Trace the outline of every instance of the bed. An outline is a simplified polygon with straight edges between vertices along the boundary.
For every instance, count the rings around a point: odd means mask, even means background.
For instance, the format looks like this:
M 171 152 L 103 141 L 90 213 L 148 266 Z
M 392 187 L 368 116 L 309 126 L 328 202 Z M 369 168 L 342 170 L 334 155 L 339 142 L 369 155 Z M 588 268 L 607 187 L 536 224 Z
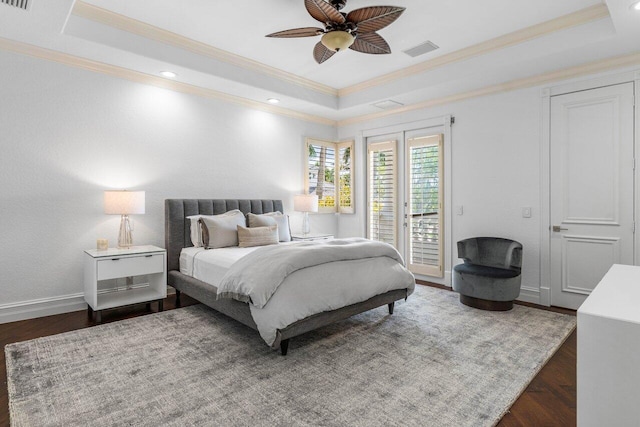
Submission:
M 167 252 L 168 276 L 168 284 L 175 288 L 178 301 L 182 292 L 196 299 L 210 307 L 230 317 L 255 330 L 259 330 L 255 320 L 249 303 L 227 298 L 221 299 L 217 298 L 217 288 L 211 284 L 185 273 L 183 256 L 183 267 L 181 272 L 181 254 L 184 249 L 193 247 L 190 235 L 191 222 L 186 217 L 194 215 L 218 215 L 237 209 L 244 213 L 262 214 L 279 211 L 284 213 L 282 201 L 261 199 L 246 200 L 234 199 L 167 199 L 165 203 L 165 245 Z M 363 301 L 312 314 L 276 330 L 270 347 L 281 350 L 282 356 L 287 354 L 289 340 L 294 337 L 343 319 L 387 304 L 390 315 L 393 314 L 395 301 L 407 298 L 413 290 L 413 280 L 411 285 L 401 289 L 394 289 L 374 295 Z

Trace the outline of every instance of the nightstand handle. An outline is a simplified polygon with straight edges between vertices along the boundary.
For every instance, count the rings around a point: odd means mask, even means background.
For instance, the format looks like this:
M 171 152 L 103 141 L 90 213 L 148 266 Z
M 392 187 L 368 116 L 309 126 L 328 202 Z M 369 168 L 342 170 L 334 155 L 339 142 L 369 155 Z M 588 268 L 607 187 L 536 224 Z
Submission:
M 112 261 L 116 261 L 120 260 L 120 258 L 113 258 Z
M 149 254 L 151 255 L 147 255 L 144 257 L 151 257 L 154 255 Z

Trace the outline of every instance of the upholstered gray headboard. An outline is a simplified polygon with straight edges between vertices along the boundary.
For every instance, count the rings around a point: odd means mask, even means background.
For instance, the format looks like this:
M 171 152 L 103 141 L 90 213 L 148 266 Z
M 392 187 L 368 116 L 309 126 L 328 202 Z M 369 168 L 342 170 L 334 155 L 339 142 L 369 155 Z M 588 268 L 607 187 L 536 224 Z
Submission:
M 190 237 L 190 221 L 185 217 L 198 214 L 207 215 L 221 214 L 237 208 L 245 214 L 251 213 L 258 214 L 278 211 L 283 212 L 283 205 L 281 200 L 272 200 L 258 199 L 250 200 L 228 199 L 166 199 L 165 204 L 165 247 L 167 251 L 167 261 L 168 271 L 179 270 L 179 258 L 182 248 L 193 246 Z

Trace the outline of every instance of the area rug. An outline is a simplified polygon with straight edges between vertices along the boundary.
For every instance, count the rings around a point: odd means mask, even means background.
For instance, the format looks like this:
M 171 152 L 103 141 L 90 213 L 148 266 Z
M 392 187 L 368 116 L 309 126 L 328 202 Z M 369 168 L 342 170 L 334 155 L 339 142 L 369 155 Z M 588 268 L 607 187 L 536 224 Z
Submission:
M 486 312 L 460 305 L 457 293 L 418 285 L 415 293 L 405 302 L 398 303 L 392 316 L 385 306 L 291 340 L 287 357 L 269 349 L 254 331 L 202 305 L 192 306 L 5 346 L 12 426 L 159 426 L 207 425 L 226 426 L 360 426 L 383 425 L 422 426 L 488 426 L 496 424 L 530 381 L 575 327 L 575 317 L 517 305 L 510 312 Z

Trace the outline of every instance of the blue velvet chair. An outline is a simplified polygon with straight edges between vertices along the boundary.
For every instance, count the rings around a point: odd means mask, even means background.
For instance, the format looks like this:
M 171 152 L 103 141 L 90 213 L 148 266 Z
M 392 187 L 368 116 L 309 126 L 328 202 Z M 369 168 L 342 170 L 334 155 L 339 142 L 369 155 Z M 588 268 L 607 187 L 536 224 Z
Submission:
M 480 309 L 498 311 L 506 311 L 512 309 L 514 300 L 519 296 L 521 283 L 522 245 L 518 242 L 508 239 L 492 237 L 477 237 L 463 240 L 457 243 L 458 251 L 458 257 L 464 259 L 464 264 L 459 264 L 454 267 L 453 276 L 453 290 L 460 294 L 460 301 L 465 305 Z

